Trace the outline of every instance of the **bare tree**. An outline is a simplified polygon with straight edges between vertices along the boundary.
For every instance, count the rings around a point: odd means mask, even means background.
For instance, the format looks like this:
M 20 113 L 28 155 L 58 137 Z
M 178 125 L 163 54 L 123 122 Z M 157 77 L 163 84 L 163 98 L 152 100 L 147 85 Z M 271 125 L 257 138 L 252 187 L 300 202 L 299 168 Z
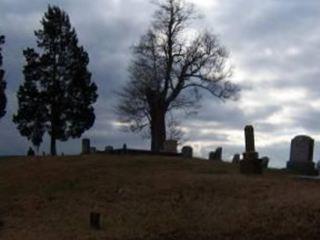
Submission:
M 181 0 L 164 0 L 158 3 L 159 8 L 155 13 L 153 21 L 147 33 L 141 37 L 140 42 L 133 47 L 133 57 L 129 68 L 130 80 L 119 94 L 120 101 L 116 109 L 121 121 L 125 123 L 133 132 L 139 132 L 147 128 L 151 136 L 151 150 L 160 151 L 167 136 L 166 121 L 167 113 L 180 109 L 188 110 L 197 106 L 201 96 L 199 90 L 206 90 L 216 97 L 222 99 L 228 99 L 236 95 L 238 87 L 227 80 L 232 72 L 225 65 L 228 55 L 227 51 L 219 42 L 215 35 L 205 31 L 192 38 L 187 34 L 189 25 L 196 17 L 193 5 Z

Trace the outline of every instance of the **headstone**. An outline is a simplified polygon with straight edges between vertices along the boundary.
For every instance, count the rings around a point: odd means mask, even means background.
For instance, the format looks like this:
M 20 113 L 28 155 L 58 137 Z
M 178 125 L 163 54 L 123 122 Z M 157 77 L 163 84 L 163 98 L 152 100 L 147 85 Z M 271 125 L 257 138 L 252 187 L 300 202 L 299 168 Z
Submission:
M 123 144 L 123 146 L 122 150 L 124 154 L 127 154 L 127 144 Z
M 114 149 L 113 146 L 106 146 L 105 148 L 105 152 L 108 153 L 112 153 Z
M 240 161 L 240 154 L 235 154 L 232 160 L 233 165 L 234 164 L 238 164 Z
M 92 212 L 90 214 L 90 227 L 95 230 L 100 230 L 102 226 L 101 221 L 101 215 L 100 213 Z
M 315 165 L 313 161 L 314 144 L 314 140 L 310 137 L 301 135 L 303 136 L 296 136 L 291 142 L 290 159 L 287 163 L 287 169 L 290 170 L 294 171 L 301 174 L 310 175 L 314 175 L 315 173 Z
M 262 168 L 265 169 L 269 168 L 268 167 L 269 161 L 270 161 L 269 157 L 265 157 L 267 156 L 261 158 L 261 160 Z
M 97 151 L 96 147 L 91 147 L 90 149 L 90 153 L 96 153 Z
M 90 139 L 83 139 L 82 142 L 82 154 L 90 154 L 91 150 L 90 152 L 91 149 L 90 144 Z
M 30 146 L 27 153 L 27 156 L 35 156 L 35 152 L 34 151 Z
M 177 153 L 177 149 L 178 143 L 176 140 L 166 140 L 164 143 L 163 152 L 172 153 Z
M 192 147 L 188 146 L 184 146 L 182 149 L 182 156 L 185 158 L 192 158 L 193 156 L 193 151 Z
M 209 160 L 214 161 L 222 161 L 222 149 L 223 148 L 219 147 L 215 150 L 217 151 L 211 152 L 209 154 Z
M 246 150 L 243 154 L 243 160 L 240 161 L 240 172 L 243 174 L 262 174 L 263 170 L 261 162 L 261 159 L 259 159 L 259 154 L 255 151 L 255 147 L 254 130 L 253 126 L 246 126 L 245 129 L 245 150 Z
M 316 165 L 316 168 L 318 172 L 319 177 L 320 175 L 320 160 L 319 160 Z
M 215 160 L 218 161 L 222 161 L 222 147 L 220 147 L 216 149 L 215 156 Z

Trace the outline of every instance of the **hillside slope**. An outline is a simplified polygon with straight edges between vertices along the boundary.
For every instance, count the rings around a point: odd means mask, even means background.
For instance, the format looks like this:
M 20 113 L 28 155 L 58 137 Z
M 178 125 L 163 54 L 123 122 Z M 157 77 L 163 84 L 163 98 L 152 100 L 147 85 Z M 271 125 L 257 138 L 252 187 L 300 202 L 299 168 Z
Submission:
M 300 180 L 279 171 L 268 172 L 262 176 L 241 176 L 234 165 L 204 161 L 165 157 L 113 156 L 95 155 L 54 158 L 0 158 L 0 221 L 4 224 L 0 229 L 0 239 L 16 239 L 33 240 L 37 239 L 56 240 L 84 239 L 88 240 L 99 239 L 241 239 L 319 239 L 320 227 L 320 183 Z M 99 231 L 90 230 L 88 223 L 90 211 L 98 211 L 104 216 L 103 229 Z

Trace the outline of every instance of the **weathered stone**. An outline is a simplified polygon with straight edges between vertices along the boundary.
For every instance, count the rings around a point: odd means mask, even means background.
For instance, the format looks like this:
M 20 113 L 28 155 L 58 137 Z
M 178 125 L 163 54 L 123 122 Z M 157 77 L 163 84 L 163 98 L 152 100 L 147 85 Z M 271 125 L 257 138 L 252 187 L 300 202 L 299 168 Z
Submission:
M 27 153 L 27 156 L 35 156 L 35 152 L 34 151 L 30 146 Z
M 113 146 L 106 146 L 105 148 L 105 152 L 108 153 L 112 153 L 114 149 Z
M 215 159 L 215 151 L 213 152 L 209 152 L 209 160 L 212 161 Z
M 102 228 L 101 214 L 96 212 L 91 212 L 90 215 L 90 226 L 92 229 L 99 230 Z
M 188 146 L 184 146 L 182 149 L 182 156 L 185 158 L 192 158 L 193 156 L 193 151 L 192 147 Z
M 96 153 L 97 151 L 96 147 L 91 147 L 90 149 L 90 153 Z
M 261 162 L 263 161 L 259 158 L 259 154 L 255 151 L 254 130 L 253 126 L 246 126 L 245 129 L 245 147 L 246 151 L 243 154 L 243 160 L 240 161 L 240 172 L 243 174 L 262 174 L 263 170 Z
M 253 126 L 249 125 L 251 126 L 246 126 L 245 129 L 245 146 L 246 152 L 255 152 L 255 143 L 254 134 L 254 130 Z
M 313 161 L 314 144 L 314 140 L 310 137 L 301 135 L 303 136 L 296 136 L 291 142 L 290 159 L 287 163 L 287 169 L 290 170 L 294 171 L 301 174 L 312 175 L 316 173 L 315 169 L 315 165 Z
M 127 144 L 123 144 L 122 152 L 123 154 L 127 154 L 128 150 L 127 152 Z
M 90 148 L 91 150 L 90 143 L 90 139 L 83 139 L 82 142 L 82 154 L 90 154 Z
M 222 147 L 220 147 L 216 149 L 215 156 L 215 160 L 218 161 L 222 161 L 222 149 L 223 151 Z
M 177 149 L 178 143 L 176 140 L 166 140 L 164 143 L 163 152 L 172 153 L 177 153 Z
M 261 163 L 263 168 L 266 169 L 268 168 L 269 161 L 270 161 L 269 157 L 265 157 L 267 156 L 261 158 Z
M 240 154 L 235 154 L 232 160 L 233 165 L 234 164 L 238 164 L 240 161 Z
M 211 152 L 209 154 L 209 160 L 214 161 L 222 161 L 222 153 L 223 149 L 220 147 L 219 147 L 215 150 L 217 151 Z

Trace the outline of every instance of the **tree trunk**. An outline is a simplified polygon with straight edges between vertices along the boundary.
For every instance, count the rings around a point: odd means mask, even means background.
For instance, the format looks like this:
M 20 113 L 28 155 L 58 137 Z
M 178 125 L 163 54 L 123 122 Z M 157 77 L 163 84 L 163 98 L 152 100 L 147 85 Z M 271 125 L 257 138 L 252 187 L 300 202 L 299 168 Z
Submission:
M 53 135 L 52 133 L 51 138 L 51 143 L 50 147 L 51 151 L 50 151 L 52 156 L 56 156 L 56 139 Z
M 164 143 L 166 139 L 166 123 L 165 118 L 166 112 L 164 109 L 155 107 L 152 112 L 151 117 L 151 151 L 158 152 L 159 152 L 163 149 Z

